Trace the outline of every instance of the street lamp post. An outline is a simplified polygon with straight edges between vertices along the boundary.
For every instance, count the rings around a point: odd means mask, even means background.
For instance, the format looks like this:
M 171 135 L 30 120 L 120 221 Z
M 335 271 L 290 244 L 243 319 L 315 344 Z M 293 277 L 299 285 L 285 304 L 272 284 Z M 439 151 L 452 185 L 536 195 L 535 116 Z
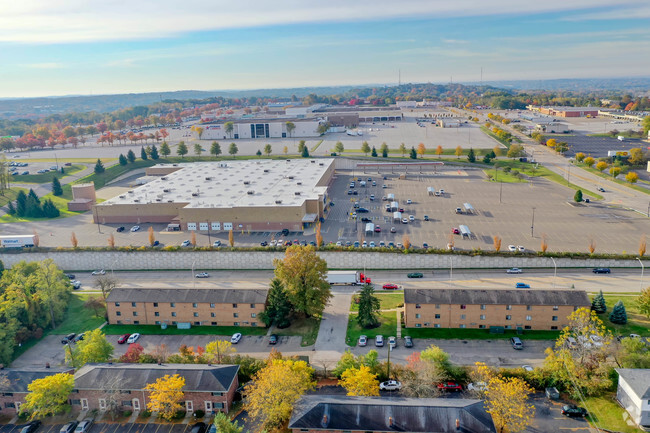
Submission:
M 449 281 L 450 285 L 452 284 L 453 270 L 453 261 L 451 256 L 449 257 L 450 261 L 450 268 Z
M 192 263 L 191 268 L 192 268 L 191 272 L 191 276 L 193 283 L 193 287 L 195 290 L 196 277 L 195 279 L 194 273 L 194 269 L 196 261 L 195 259 Z
M 115 259 L 111 265 L 111 276 L 114 277 L 114 265 L 117 263 L 118 259 Z
M 640 286 L 640 290 L 643 290 L 643 283 L 644 269 L 644 265 L 640 258 L 636 258 L 639 262 L 641 265 L 642 269 L 641 273 Z
M 533 207 L 532 209 L 532 213 L 531 230 L 531 237 L 534 237 L 534 223 L 535 209 L 537 208 Z
M 553 287 L 555 290 L 556 284 L 557 268 L 556 263 L 553 257 L 550 257 L 554 265 L 554 272 Z

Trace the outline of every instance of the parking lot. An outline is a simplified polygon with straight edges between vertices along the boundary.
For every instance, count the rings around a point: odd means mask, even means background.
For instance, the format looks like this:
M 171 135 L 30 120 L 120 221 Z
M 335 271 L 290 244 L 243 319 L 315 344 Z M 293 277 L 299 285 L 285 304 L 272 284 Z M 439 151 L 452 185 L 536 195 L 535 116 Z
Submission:
M 553 136 L 558 141 L 568 142 L 569 150 L 564 154 L 568 157 L 574 157 L 576 153 L 580 152 L 595 158 L 608 157 L 608 151 L 628 151 L 633 148 L 646 148 L 648 144 L 638 139 L 630 139 L 626 138 L 620 142 L 617 138 L 607 137 L 593 137 L 582 135 L 577 135 L 573 136 Z
M 135 423 L 94 423 L 87 433 L 184 433 L 191 429 L 191 424 L 177 424 Z M 58 433 L 63 424 L 50 424 L 46 425 L 42 425 L 35 433 Z M 9 424 L 0 427 L 0 433 L 19 433 L 24 424 L 13 425 Z

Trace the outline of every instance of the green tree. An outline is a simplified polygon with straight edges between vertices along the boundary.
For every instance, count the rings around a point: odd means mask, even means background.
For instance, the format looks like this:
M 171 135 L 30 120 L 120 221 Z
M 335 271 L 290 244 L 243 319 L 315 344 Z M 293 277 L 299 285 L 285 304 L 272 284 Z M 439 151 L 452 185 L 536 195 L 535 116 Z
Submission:
M 309 151 L 307 147 L 308 146 L 304 146 L 302 151 L 301 154 L 302 157 L 307 158 L 311 155 L 309 155 Z
M 75 347 L 71 349 L 69 346 L 66 352 L 66 361 L 70 362 L 75 368 L 79 368 L 87 363 L 107 362 L 111 357 L 114 349 L 111 343 L 107 341 L 106 337 L 99 328 L 85 333 L 84 339 L 76 343 Z M 71 350 L 72 355 L 69 354 Z
M 220 145 L 217 141 L 213 141 L 211 145 L 210 153 L 216 157 L 221 154 L 221 150 Z
M 306 145 L 305 140 L 300 140 L 297 147 L 298 151 L 301 155 L 306 147 Z
M 522 157 L 525 153 L 523 146 L 516 144 L 516 143 L 511 145 L 507 152 L 506 156 L 509 158 L 517 158 Z
M 141 147 L 141 159 L 143 160 L 147 160 L 148 158 L 147 152 L 146 152 L 144 147 Z
M 118 160 L 119 158 L 119 164 L 123 166 L 127 165 L 128 161 L 126 157 L 122 154 L 120 154 Z
M 417 159 L 417 153 L 414 147 L 412 147 L 410 151 L 410 158 L 413 159 Z
M 399 150 L 402 155 L 402 157 L 404 157 L 407 151 L 406 147 L 404 143 L 401 143 L 399 147 Z
M 650 131 L 650 116 L 646 116 L 643 120 L 642 124 L 643 126 L 643 132 L 646 137 L 648 136 L 648 132 Z
M 272 148 L 271 144 L 266 144 L 264 148 L 264 153 L 269 157 L 272 152 Z
M 234 129 L 234 123 L 232 121 L 224 123 L 224 130 L 228 135 L 229 133 L 230 138 L 232 138 L 232 134 Z
M 340 141 L 338 141 L 335 146 L 335 148 L 334 150 L 338 153 L 336 154 L 340 154 L 344 152 L 344 146 L 342 142 Z
M 389 149 L 388 145 L 384 142 L 383 142 L 380 148 L 381 154 L 382 152 L 382 157 L 387 158 L 388 156 Z
M 260 157 L 262 156 L 262 151 L 258 149 L 256 153 L 257 156 Z
M 642 338 L 636 338 L 629 337 L 621 339 L 621 348 L 617 355 L 617 359 L 621 367 L 625 368 L 646 369 L 650 368 L 650 347 Z
M 198 156 L 200 157 L 204 149 L 202 147 L 200 143 L 195 143 L 194 146 L 194 153 Z
M 620 299 L 615 305 L 612 310 L 610 314 L 609 319 L 612 323 L 619 324 L 627 324 L 627 316 L 625 307 Z
M 60 373 L 36 379 L 27 386 L 29 393 L 25 398 L 25 403 L 20 406 L 20 413 L 29 414 L 29 419 L 44 417 L 61 413 L 69 407 L 68 402 L 68 398 L 74 387 L 74 378 L 72 374 L 66 373 Z
M 293 132 L 294 131 L 296 127 L 294 123 L 289 121 L 285 123 L 285 125 L 287 132 L 289 135 L 289 137 L 291 137 Z
M 54 204 L 51 199 L 47 199 L 43 201 L 42 210 L 42 214 L 44 217 L 51 218 L 55 218 L 60 216 L 60 212 L 59 210 Z
M 150 156 L 152 160 L 158 160 L 159 158 L 158 150 L 155 144 L 151 146 L 151 149 Z
M 268 328 L 274 321 L 278 328 L 285 328 L 289 326 L 289 317 L 291 313 L 292 306 L 285 292 L 285 288 L 280 280 L 275 277 L 271 282 L 267 300 L 267 305 L 265 311 L 261 313 L 259 317 L 265 324 Z
M 99 159 L 98 158 L 94 169 L 95 174 L 100 174 L 105 172 L 105 169 L 101 160 Z
M 574 201 L 578 203 L 583 201 L 583 194 L 581 190 L 579 190 L 581 189 L 577 190 L 574 196 Z
M 296 312 L 303 314 L 307 317 L 321 315 L 325 306 L 331 297 L 330 286 L 326 279 L 327 269 L 327 263 L 317 255 L 313 246 L 291 245 L 285 252 L 285 259 L 274 259 L 275 275 L 284 285 L 287 295 Z
M 229 154 L 232 156 L 236 155 L 238 152 L 238 148 L 236 144 L 234 142 L 229 145 Z
M 60 181 L 55 175 L 52 180 L 52 192 L 54 196 L 61 196 L 63 193 L 62 187 Z
M 467 158 L 470 163 L 474 163 L 476 162 L 476 158 L 475 154 L 472 147 L 471 149 L 470 147 Z
M 371 149 L 367 141 L 363 141 L 361 148 L 361 150 L 367 157 L 367 155 L 371 150 Z
M 650 286 L 641 291 L 637 299 L 637 303 L 639 311 L 647 317 L 650 318 Z
M 362 328 L 370 328 L 375 327 L 379 324 L 378 315 L 380 308 L 380 301 L 375 295 L 374 289 L 372 285 L 365 285 L 358 296 L 359 299 L 357 321 Z
M 605 313 L 607 310 L 607 308 L 602 290 L 600 290 L 599 294 L 595 296 L 592 302 L 592 310 L 599 314 Z
M 127 156 L 128 162 L 133 163 L 135 162 L 136 158 L 135 153 L 131 150 L 130 149 L 127 153 Z
M 372 147 L 371 156 L 374 157 L 378 157 L 378 154 L 375 147 L 373 145 Z
M 171 154 L 171 150 L 169 146 L 166 141 L 163 141 L 161 145 L 160 152 L 162 156 L 166 157 L 170 155 Z
M 218 412 L 213 419 L 213 423 L 215 424 L 217 433 L 243 433 L 243 426 L 239 426 L 238 421 L 232 421 L 229 416 L 222 412 Z
M 188 152 L 188 149 L 184 141 L 180 141 L 177 147 L 177 154 L 183 158 Z

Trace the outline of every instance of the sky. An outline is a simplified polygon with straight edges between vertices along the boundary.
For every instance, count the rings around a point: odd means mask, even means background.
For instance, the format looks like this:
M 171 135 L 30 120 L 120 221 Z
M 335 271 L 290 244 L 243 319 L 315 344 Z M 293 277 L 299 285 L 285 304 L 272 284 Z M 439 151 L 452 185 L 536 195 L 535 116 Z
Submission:
M 218 90 L 376 84 L 396 84 L 401 71 L 401 82 L 466 82 L 528 79 L 650 77 L 650 0 L 550 0 L 538 1 L 506 0 L 274 0 L 100 0 L 0 0 L 0 97 L 22 97 L 82 94 L 106 94 L 190 90 Z

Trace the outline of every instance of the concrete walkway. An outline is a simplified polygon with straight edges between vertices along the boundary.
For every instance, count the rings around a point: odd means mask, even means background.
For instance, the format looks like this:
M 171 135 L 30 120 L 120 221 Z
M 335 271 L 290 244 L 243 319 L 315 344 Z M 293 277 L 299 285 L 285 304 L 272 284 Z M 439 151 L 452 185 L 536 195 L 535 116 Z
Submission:
M 338 361 L 341 355 L 346 350 L 346 337 L 350 304 L 353 293 L 351 292 L 333 292 L 333 296 L 324 311 L 314 349 L 318 354 L 317 358 L 322 361 Z

